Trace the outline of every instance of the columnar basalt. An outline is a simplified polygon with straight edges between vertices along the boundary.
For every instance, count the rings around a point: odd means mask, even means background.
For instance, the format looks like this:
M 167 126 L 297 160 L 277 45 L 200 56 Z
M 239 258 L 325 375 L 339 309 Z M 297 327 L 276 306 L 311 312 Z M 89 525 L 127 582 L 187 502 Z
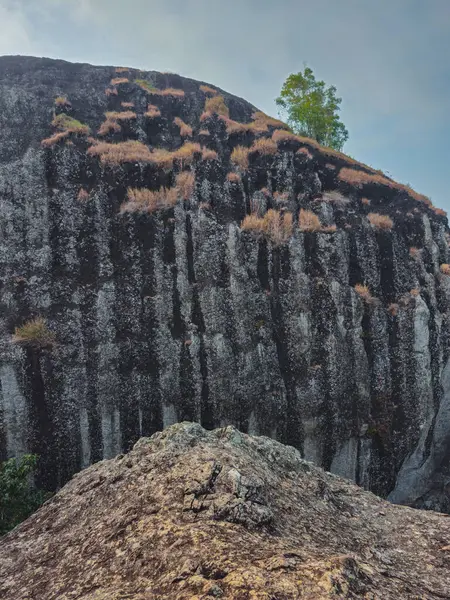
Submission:
M 129 449 L 136 440 L 179 421 L 196 421 L 209 428 L 232 424 L 245 432 L 266 435 L 297 447 L 307 459 L 395 501 L 450 511 L 450 402 L 449 327 L 450 278 L 445 271 L 449 260 L 447 219 L 429 200 L 365 165 L 292 134 L 241 99 L 177 75 L 74 64 L 45 59 L 6 57 L 0 59 L 1 342 L 0 459 L 30 450 L 41 456 L 40 484 L 53 489 L 91 463 Z M 13 342 L 15 328 L 41 317 L 56 340 L 50 345 Z

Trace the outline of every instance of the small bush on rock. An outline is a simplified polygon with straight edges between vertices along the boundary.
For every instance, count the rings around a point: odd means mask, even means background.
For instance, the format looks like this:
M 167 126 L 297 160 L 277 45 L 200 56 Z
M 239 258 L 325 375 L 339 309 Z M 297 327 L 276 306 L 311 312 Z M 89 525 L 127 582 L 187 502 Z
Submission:
M 16 328 L 13 336 L 12 337 L 12 342 L 26 346 L 37 348 L 51 347 L 55 342 L 55 334 L 49 330 L 44 319 L 40 317 L 35 318 L 35 319 L 28 321 L 21 326 Z

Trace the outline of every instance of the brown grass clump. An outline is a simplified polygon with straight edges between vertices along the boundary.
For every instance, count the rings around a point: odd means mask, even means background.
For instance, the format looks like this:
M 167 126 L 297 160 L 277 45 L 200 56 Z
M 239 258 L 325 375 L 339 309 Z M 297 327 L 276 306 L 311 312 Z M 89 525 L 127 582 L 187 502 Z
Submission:
M 360 188 L 364 185 L 369 184 L 373 184 L 382 185 L 401 192 L 405 192 L 417 201 L 422 202 L 432 207 L 431 200 L 427 197 L 414 191 L 410 186 L 398 183 L 389 179 L 380 172 L 367 173 L 358 169 L 348 168 L 345 167 L 341 169 L 338 176 L 340 180 Z
M 360 284 L 356 284 L 354 287 L 355 290 L 362 299 L 367 302 L 372 302 L 373 298 L 367 285 Z
M 188 200 L 192 195 L 194 190 L 195 184 L 195 177 L 191 172 L 187 171 L 183 171 L 177 175 L 176 180 L 176 186 L 178 189 L 180 194 L 184 200 Z
M 105 114 L 106 118 L 105 122 L 101 125 L 99 129 L 98 134 L 103 136 L 108 134 L 111 132 L 117 132 L 121 131 L 121 127 L 118 122 L 121 121 L 127 121 L 131 120 L 136 119 L 136 113 L 129 111 L 124 111 L 122 112 L 106 112 Z
M 204 129 L 203 129 L 199 131 L 199 135 L 206 136 L 210 136 L 210 132 L 208 130 Z
M 160 117 L 161 115 L 161 113 L 158 107 L 150 104 L 151 105 L 148 105 L 147 111 L 145 114 L 145 116 L 149 118 L 153 118 Z
M 270 126 L 271 127 L 275 127 L 279 129 L 289 129 L 289 126 L 281 121 L 273 118 L 260 111 L 256 111 L 258 112 L 253 113 L 252 117 L 255 123 L 257 123 L 261 126 L 262 125 Z
M 128 212 L 146 212 L 151 213 L 158 210 L 170 208 L 175 205 L 178 199 L 179 191 L 176 187 L 172 188 L 161 188 L 156 191 L 154 191 L 144 188 L 128 188 L 128 201 L 121 206 L 121 213 Z
M 370 199 L 366 198 L 362 198 L 361 201 L 362 204 L 366 206 L 369 206 L 371 203 Z
M 80 188 L 77 198 L 79 201 L 83 202 L 89 199 L 90 195 L 88 191 L 83 188 Z
M 304 209 L 300 209 L 299 218 L 299 227 L 301 231 L 311 232 L 315 231 L 319 231 L 323 228 L 319 218 L 316 214 L 309 210 Z
M 214 150 L 203 147 L 202 150 L 202 160 L 207 160 L 205 161 L 214 160 L 218 160 L 218 153 Z
M 240 175 L 237 173 L 233 172 L 229 172 L 227 175 L 227 181 L 229 181 L 231 183 L 236 183 L 234 184 L 240 183 L 241 179 Z
M 119 77 L 117 78 L 113 78 L 110 83 L 111 86 L 115 86 L 130 82 L 129 81 L 129 79 L 124 77 Z
M 135 106 L 133 102 L 121 102 L 122 109 L 123 108 L 125 108 L 130 109 L 135 107 L 133 106 Z
M 367 217 L 372 226 L 373 226 L 377 229 L 384 230 L 391 230 L 394 224 L 392 220 L 389 216 L 376 213 L 369 213 Z
M 223 96 L 219 95 L 214 96 L 206 99 L 205 103 L 204 112 L 202 116 L 205 114 L 209 116 L 213 114 L 221 115 L 229 118 L 229 110 L 225 103 Z
M 192 137 L 193 131 L 192 127 L 186 124 L 181 118 L 177 117 L 174 119 L 174 123 L 180 128 L 180 133 L 181 137 Z
M 118 90 L 115 88 L 107 88 L 105 91 L 105 93 L 108 97 L 113 95 L 116 96 L 118 95 Z
M 106 112 L 105 114 L 106 118 L 111 120 L 120 121 L 131 120 L 136 119 L 136 113 L 128 110 L 129 111 L 115 112 Z
M 65 97 L 60 96 L 55 99 L 55 106 L 60 107 L 71 107 L 71 104 L 69 100 Z
M 48 148 L 53 146 L 63 139 L 65 139 L 69 136 L 69 132 L 67 131 L 65 132 L 60 132 L 53 135 L 52 136 L 41 141 L 41 146 L 45 148 Z
M 122 73 L 129 72 L 129 68 L 123 67 L 116 67 L 115 70 L 116 73 Z
M 340 192 L 336 190 L 329 190 L 322 193 L 322 200 L 338 206 L 347 206 L 350 202 L 350 200 Z
M 409 250 L 409 255 L 414 259 L 419 257 L 420 255 L 420 250 L 416 247 L 410 247 Z
M 439 216 L 447 217 L 447 212 L 444 210 L 439 208 L 433 207 L 432 208 L 433 212 Z
M 276 154 L 278 150 L 278 146 L 272 139 L 268 138 L 260 138 L 255 140 L 252 146 L 249 151 L 249 153 L 258 153 L 262 155 L 272 155 Z
M 179 159 L 182 164 L 186 165 L 191 164 L 193 160 L 196 153 L 201 153 L 202 151 L 200 144 L 196 143 L 189 142 L 185 142 L 183 146 L 172 153 L 171 153 L 174 159 Z
M 110 120 L 106 119 L 101 125 L 98 131 L 98 135 L 103 136 L 107 135 L 112 132 L 120 132 L 121 130 L 121 126 L 114 120 Z
M 450 265 L 445 263 L 440 265 L 440 271 L 445 275 L 450 275 Z
M 273 133 L 272 136 L 272 140 L 276 143 L 291 141 L 300 142 L 299 137 L 294 134 L 288 131 L 280 129 L 276 129 Z
M 312 159 L 313 157 L 313 156 L 309 150 L 305 147 L 301 147 L 296 153 L 297 154 L 305 156 L 308 160 Z
M 263 217 L 259 217 L 256 213 L 252 213 L 244 218 L 241 224 L 241 230 L 248 231 L 258 235 L 265 235 L 276 245 L 281 245 L 287 242 L 292 234 L 293 228 L 293 215 L 289 212 L 281 212 L 271 209 Z
M 138 141 L 129 140 L 124 142 L 114 144 L 105 142 L 101 142 L 93 146 L 88 149 L 88 154 L 92 156 L 98 156 L 103 164 L 116 165 L 131 162 L 140 162 L 149 163 L 153 162 L 153 158 L 152 154 L 146 145 Z
M 218 94 L 218 91 L 206 85 L 200 85 L 200 87 L 199 89 L 206 95 L 214 96 Z
M 159 94 L 163 96 L 169 96 L 174 97 L 181 98 L 185 96 L 185 94 L 184 90 L 180 89 L 172 88 L 167 88 L 161 91 L 158 91 Z
M 55 334 L 49 330 L 44 319 L 42 317 L 38 317 L 29 321 L 20 327 L 15 328 L 15 332 L 12 338 L 12 342 L 36 348 L 51 347 L 55 342 Z
M 414 288 L 410 290 L 410 294 L 415 297 L 419 296 L 420 294 L 420 288 Z M 450 273 L 450 268 L 449 270 L 449 275 Z
M 399 305 L 396 303 L 390 303 L 388 307 L 388 311 L 391 316 L 396 317 L 398 313 L 399 309 Z
M 230 158 L 232 162 L 240 167 L 244 170 L 248 169 L 249 163 L 248 157 L 249 149 L 243 146 L 236 146 L 233 150 Z
M 164 149 L 154 149 L 151 154 L 151 162 L 157 166 L 164 169 L 169 170 L 173 167 L 174 153 Z

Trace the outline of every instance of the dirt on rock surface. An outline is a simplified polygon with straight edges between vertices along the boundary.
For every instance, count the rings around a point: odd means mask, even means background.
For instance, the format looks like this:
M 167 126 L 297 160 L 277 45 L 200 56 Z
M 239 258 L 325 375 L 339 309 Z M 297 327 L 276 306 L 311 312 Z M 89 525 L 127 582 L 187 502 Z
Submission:
M 301 459 L 297 450 L 268 438 L 248 436 L 231 427 L 209 431 L 194 423 L 181 423 L 139 441 L 130 453 L 96 464 L 74 477 L 64 488 L 29 519 L 0 541 L 0 598 L 7 600 L 188 600 L 214 598 L 241 600 L 280 600 L 336 598 L 393 599 L 415 599 L 450 598 L 450 519 L 447 515 L 392 505 L 343 479 L 326 472 Z

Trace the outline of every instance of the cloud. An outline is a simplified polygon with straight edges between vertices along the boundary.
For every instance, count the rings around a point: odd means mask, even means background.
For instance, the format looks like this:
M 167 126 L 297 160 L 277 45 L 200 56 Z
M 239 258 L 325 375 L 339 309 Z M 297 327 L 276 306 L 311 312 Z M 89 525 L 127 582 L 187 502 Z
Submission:
M 0 55 L 9 54 L 32 54 L 35 50 L 29 31 L 29 24 L 24 12 L 16 8 L 14 4 L 0 0 Z

